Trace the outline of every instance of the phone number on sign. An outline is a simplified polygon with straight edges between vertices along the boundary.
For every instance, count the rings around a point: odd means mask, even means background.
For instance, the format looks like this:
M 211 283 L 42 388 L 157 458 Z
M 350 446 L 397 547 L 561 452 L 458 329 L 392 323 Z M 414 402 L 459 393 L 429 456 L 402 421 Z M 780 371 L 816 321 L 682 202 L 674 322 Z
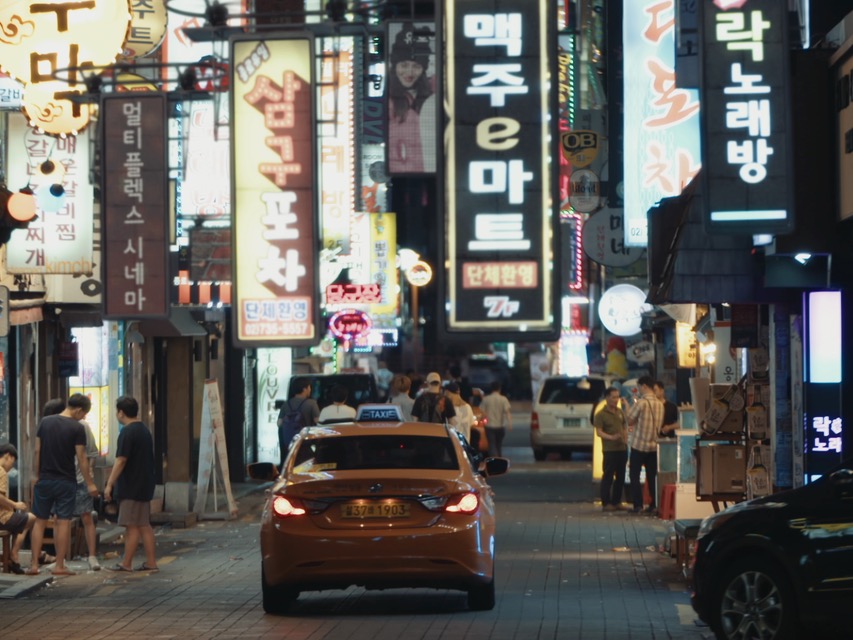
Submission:
M 266 322 L 264 323 L 246 323 L 243 328 L 244 334 L 251 336 L 288 336 L 309 337 L 312 335 L 311 330 L 311 324 L 307 322 Z

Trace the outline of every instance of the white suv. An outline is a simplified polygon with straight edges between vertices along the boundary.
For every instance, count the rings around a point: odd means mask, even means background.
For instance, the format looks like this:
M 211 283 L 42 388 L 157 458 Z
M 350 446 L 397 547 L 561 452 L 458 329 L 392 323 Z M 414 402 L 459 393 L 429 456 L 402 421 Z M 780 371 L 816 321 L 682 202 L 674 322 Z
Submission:
M 595 434 L 592 422 L 595 407 L 604 397 L 606 389 L 619 381 L 616 377 L 589 375 L 581 377 L 555 376 L 546 378 L 542 384 L 532 410 L 530 430 L 530 440 L 535 459 L 539 461 L 544 460 L 549 452 L 560 452 L 562 459 L 569 459 L 573 450 L 592 450 Z

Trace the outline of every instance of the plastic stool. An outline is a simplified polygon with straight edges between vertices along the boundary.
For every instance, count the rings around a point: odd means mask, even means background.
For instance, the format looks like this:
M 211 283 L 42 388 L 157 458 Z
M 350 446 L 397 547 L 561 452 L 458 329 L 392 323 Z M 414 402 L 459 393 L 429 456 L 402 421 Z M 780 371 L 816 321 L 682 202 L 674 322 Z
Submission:
M 673 520 L 675 516 L 676 484 L 664 484 L 662 490 L 661 503 L 659 513 L 661 519 L 668 520 Z

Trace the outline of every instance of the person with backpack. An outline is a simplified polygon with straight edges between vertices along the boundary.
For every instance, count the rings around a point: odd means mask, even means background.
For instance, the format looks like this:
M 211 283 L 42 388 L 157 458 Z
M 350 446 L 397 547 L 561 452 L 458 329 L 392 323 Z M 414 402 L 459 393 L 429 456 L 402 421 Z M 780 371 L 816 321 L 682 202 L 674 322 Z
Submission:
M 422 422 L 447 423 L 455 426 L 456 414 L 453 404 L 445 394 L 442 388 L 440 375 L 436 372 L 432 372 L 427 375 L 426 382 L 426 388 L 415 400 L 412 410 L 412 416 L 414 420 Z
M 279 433 L 280 455 L 280 462 L 279 469 L 283 469 L 285 459 L 290 445 L 294 437 L 306 426 L 313 426 L 317 424 L 320 412 L 318 404 L 311 396 L 312 389 L 310 380 L 297 380 L 292 389 L 295 394 L 282 405 L 277 422 Z

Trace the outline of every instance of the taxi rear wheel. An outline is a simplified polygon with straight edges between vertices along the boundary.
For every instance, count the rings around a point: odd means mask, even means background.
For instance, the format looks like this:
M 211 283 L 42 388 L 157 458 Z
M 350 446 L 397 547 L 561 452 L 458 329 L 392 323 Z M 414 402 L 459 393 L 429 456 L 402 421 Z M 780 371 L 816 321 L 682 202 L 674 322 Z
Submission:
M 469 609 L 477 611 L 488 610 L 492 610 L 495 605 L 495 584 L 493 575 L 490 581 L 486 584 L 478 585 L 468 590 L 468 603 Z
M 299 596 L 299 591 L 292 588 L 280 586 L 272 586 L 267 583 L 264 572 L 262 567 L 262 591 L 263 607 L 265 612 L 275 614 L 286 613 Z

